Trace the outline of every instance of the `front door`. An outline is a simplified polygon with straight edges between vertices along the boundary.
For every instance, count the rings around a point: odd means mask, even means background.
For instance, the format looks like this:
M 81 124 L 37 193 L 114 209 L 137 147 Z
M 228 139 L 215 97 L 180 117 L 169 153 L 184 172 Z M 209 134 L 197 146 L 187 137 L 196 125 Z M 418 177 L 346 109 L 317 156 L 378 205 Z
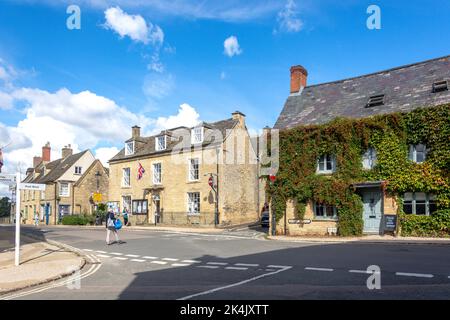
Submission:
M 382 195 L 381 191 L 377 190 L 368 190 L 362 192 L 363 208 L 364 232 L 365 233 L 375 234 L 379 234 L 381 225 L 382 217 L 382 207 L 381 203 Z

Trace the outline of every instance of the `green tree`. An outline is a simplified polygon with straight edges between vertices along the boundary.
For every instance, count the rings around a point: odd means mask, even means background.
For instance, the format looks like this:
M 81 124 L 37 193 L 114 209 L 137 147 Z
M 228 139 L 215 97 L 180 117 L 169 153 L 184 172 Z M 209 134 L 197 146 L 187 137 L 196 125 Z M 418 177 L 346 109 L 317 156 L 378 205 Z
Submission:
M 11 215 L 10 214 L 11 207 L 10 200 L 8 197 L 4 197 L 0 199 L 0 217 L 7 216 Z

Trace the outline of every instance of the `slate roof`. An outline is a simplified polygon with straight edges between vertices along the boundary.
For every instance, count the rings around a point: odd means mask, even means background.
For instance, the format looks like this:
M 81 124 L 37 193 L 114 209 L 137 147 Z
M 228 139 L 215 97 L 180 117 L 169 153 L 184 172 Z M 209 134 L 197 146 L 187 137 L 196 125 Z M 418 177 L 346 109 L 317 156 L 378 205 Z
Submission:
M 329 122 L 337 117 L 358 118 L 363 118 L 379 114 L 398 112 L 408 112 L 419 107 L 430 107 L 450 103 L 450 91 L 433 93 L 432 87 L 435 81 L 444 80 L 450 85 L 450 56 L 439 58 L 353 78 L 323 84 L 306 86 L 300 94 L 291 94 L 288 98 L 280 115 L 274 127 L 276 129 L 289 129 L 300 125 L 321 124 Z M 385 105 L 366 107 L 370 96 L 385 94 Z
M 125 156 L 125 148 L 124 148 L 108 162 L 112 162 L 130 159 L 167 153 L 171 151 L 174 147 L 182 141 L 181 134 L 187 130 L 190 134 L 192 128 L 182 127 L 178 127 L 173 129 L 165 130 L 159 134 L 148 137 L 142 137 L 137 141 L 142 141 L 142 143 L 138 143 L 135 147 L 135 152 L 131 155 Z M 234 128 L 238 121 L 231 118 L 229 119 L 223 120 L 211 123 L 204 122 L 202 125 L 205 129 L 204 134 L 204 141 L 202 145 L 204 147 L 214 144 L 214 130 L 219 130 L 221 133 L 224 140 L 226 138 L 227 130 Z M 166 149 L 162 151 L 156 151 L 155 146 L 155 138 L 167 133 L 168 137 L 166 140 Z M 129 139 L 127 142 L 133 140 Z
M 32 181 L 35 183 L 41 183 L 43 184 L 53 182 L 59 178 L 72 166 L 86 153 L 90 151 L 85 149 L 85 151 L 72 155 L 64 159 L 60 159 L 47 163 L 45 166 L 47 170 L 51 170 L 47 174 L 43 176 L 41 175 Z

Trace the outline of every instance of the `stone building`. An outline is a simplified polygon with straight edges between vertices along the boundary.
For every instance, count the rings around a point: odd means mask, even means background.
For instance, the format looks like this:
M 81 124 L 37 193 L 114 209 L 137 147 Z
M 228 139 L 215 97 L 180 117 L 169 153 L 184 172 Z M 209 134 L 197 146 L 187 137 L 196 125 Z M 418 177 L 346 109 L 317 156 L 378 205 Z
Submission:
M 153 136 L 142 137 L 138 126 L 132 127 L 132 137 L 125 142 L 125 147 L 114 157 L 110 160 L 109 207 L 121 212 L 126 208 L 131 215 L 130 220 L 132 224 L 150 224 L 159 223 L 177 225 L 231 225 L 258 221 L 260 200 L 257 157 L 245 123 L 245 115 L 237 111 L 232 114 L 232 118 L 211 123 L 204 122 L 192 128 L 182 127 L 165 130 Z M 217 190 L 218 203 L 216 216 L 216 194 Z
M 22 181 L 27 183 L 46 184 L 45 192 L 37 191 L 21 190 L 21 209 L 26 223 L 33 223 L 35 211 L 38 213 L 41 221 L 47 224 L 58 224 L 64 215 L 81 214 L 92 214 L 97 204 L 93 198 L 93 194 L 101 194 L 103 203 L 107 201 L 108 194 L 108 172 L 98 159 L 97 161 L 89 149 L 74 155 L 70 145 L 62 149 L 62 158 L 51 161 L 51 148 L 48 142 L 42 149 L 42 156 L 33 158 L 33 168 L 27 169 L 27 177 Z
M 444 57 L 343 80 L 314 85 L 307 85 L 308 72 L 303 66 L 295 66 L 291 68 L 290 87 L 290 94 L 273 129 L 284 130 L 305 126 L 326 124 L 337 118 L 361 119 L 377 115 L 398 112 L 410 112 L 418 108 L 440 106 L 450 103 L 449 83 L 450 79 L 450 56 Z M 303 223 L 296 222 L 295 200 L 289 200 L 284 217 L 271 227 L 279 234 L 300 235 L 323 235 L 336 232 L 339 218 L 336 208 L 325 203 L 307 203 Z M 384 232 L 385 218 L 389 216 L 396 216 L 398 211 L 396 197 L 385 193 L 385 181 L 361 181 L 353 185 L 363 202 L 364 234 L 379 234 Z M 401 195 L 407 205 L 407 214 L 430 215 L 436 209 L 435 195 L 424 192 L 408 192 Z M 336 160 L 332 154 L 323 154 L 318 158 L 316 175 L 333 176 L 336 172 Z M 415 163 L 426 162 L 427 150 L 425 145 L 409 145 L 409 160 Z M 375 150 L 367 150 L 363 157 L 362 168 L 370 170 L 377 162 Z

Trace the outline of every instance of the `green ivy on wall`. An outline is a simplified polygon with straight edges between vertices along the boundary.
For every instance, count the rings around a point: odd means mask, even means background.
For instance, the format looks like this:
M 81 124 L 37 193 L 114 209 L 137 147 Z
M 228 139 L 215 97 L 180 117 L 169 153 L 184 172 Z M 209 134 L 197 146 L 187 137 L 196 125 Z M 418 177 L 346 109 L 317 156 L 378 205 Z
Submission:
M 268 191 L 272 198 L 277 221 L 283 217 L 287 200 L 292 199 L 303 205 L 311 201 L 337 206 L 339 218 L 338 229 L 341 236 L 361 235 L 363 230 L 362 209 L 362 202 L 351 187 L 353 183 L 386 180 L 386 192 L 391 195 L 400 196 L 407 192 L 428 192 L 436 194 L 439 209 L 450 209 L 450 104 L 436 107 L 417 109 L 408 113 L 397 113 L 375 116 L 363 119 L 350 119 L 338 118 L 325 125 L 302 126 L 280 132 L 280 168 L 275 182 L 267 185 Z M 335 155 L 337 165 L 336 172 L 331 175 L 316 175 L 317 158 L 325 154 Z M 408 145 L 421 143 L 427 146 L 427 159 L 424 163 L 418 164 L 408 160 Z M 377 155 L 377 162 L 373 170 L 364 170 L 362 164 L 363 155 L 369 147 L 375 148 Z M 418 217 L 408 216 L 401 219 L 403 229 L 408 229 L 409 222 Z M 298 213 L 305 214 L 301 204 Z

